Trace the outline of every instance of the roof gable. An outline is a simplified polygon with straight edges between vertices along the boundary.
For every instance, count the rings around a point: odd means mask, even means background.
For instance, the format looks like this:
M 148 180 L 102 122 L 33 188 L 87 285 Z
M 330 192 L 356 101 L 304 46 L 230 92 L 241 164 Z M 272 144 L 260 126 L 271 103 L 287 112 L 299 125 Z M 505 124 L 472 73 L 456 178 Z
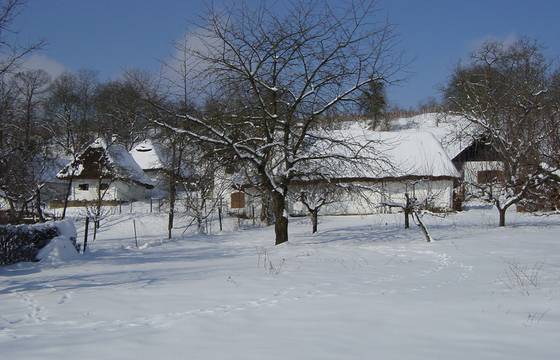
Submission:
M 154 187 L 151 180 L 146 176 L 140 167 L 129 153 L 124 146 L 116 143 L 109 144 L 104 140 L 99 138 L 91 144 L 78 156 L 76 160 L 69 163 L 57 174 L 57 178 L 62 179 L 69 179 L 70 177 L 81 178 L 97 178 L 101 177 L 124 181 L 138 184 L 150 188 Z

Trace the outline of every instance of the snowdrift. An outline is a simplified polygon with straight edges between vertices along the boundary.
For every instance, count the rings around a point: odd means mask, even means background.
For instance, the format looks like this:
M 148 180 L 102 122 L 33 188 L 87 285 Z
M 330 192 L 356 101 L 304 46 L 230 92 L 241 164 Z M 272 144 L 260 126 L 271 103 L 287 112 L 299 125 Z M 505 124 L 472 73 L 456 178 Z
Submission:
M 0 226 L 0 265 L 6 265 L 24 261 L 38 261 L 44 259 L 51 261 L 64 261 L 69 259 L 77 254 L 76 239 L 76 230 L 72 221 L 49 222 L 43 224 L 25 225 L 10 225 Z

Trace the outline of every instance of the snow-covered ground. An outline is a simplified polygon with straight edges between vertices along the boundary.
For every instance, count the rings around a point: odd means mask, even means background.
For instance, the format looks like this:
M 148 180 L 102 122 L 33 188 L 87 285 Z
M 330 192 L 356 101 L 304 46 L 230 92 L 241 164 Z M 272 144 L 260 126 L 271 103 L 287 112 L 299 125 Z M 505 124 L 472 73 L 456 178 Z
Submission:
M 446 217 L 428 219 L 435 243 L 425 243 L 418 229 L 403 230 L 400 215 L 386 215 L 321 218 L 319 233 L 312 236 L 307 218 L 291 219 L 291 242 L 274 248 L 272 228 L 249 228 L 233 232 L 236 222 L 229 219 L 227 232 L 200 237 L 178 229 L 175 241 L 163 241 L 166 221 L 164 214 L 116 214 L 105 223 L 89 254 L 64 263 L 20 264 L 0 269 L 0 359 L 386 359 L 559 359 L 560 351 L 560 218 L 510 213 L 508 228 L 498 229 L 494 210 L 477 209 Z M 132 218 L 136 219 L 140 248 L 134 247 Z

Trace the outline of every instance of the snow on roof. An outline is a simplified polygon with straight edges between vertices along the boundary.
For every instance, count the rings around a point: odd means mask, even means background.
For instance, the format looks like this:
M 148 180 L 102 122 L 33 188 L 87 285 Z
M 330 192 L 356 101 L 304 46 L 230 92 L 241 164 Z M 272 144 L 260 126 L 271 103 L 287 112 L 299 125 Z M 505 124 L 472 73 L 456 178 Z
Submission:
M 145 175 L 143 171 L 123 145 L 115 143 L 109 144 L 103 139 L 99 138 L 91 144 L 78 156 L 77 160 L 69 163 L 61 170 L 57 174 L 58 179 L 66 179 L 72 174 L 76 177 L 83 175 L 88 169 L 91 160 L 103 162 L 103 170 L 104 174 L 123 181 L 132 182 L 148 187 L 153 187 L 152 181 Z M 96 150 L 100 152 L 99 155 L 95 155 Z
M 431 133 L 442 145 L 450 159 L 453 159 L 469 146 L 472 144 L 476 136 L 480 132 L 476 130 L 472 123 L 460 116 L 453 115 L 449 115 L 442 113 L 428 113 L 406 118 L 401 118 L 393 120 L 391 124 L 391 131 L 406 132 L 416 132 L 421 131 Z
M 163 163 L 165 159 L 162 154 L 160 147 L 153 143 L 151 140 L 147 139 L 135 147 L 130 152 L 133 158 L 136 162 L 144 171 L 149 170 L 160 170 L 165 168 Z
M 162 146 L 156 142 L 149 139 L 147 139 L 130 151 L 130 153 L 133 158 L 144 171 L 157 170 L 165 170 L 170 168 L 169 164 L 171 163 L 171 157 L 168 151 Z M 193 175 L 194 171 L 191 165 L 183 161 L 181 168 L 181 177 L 187 178 Z
M 400 133 L 398 134 L 382 133 L 382 146 L 386 147 L 385 152 L 391 164 L 396 167 L 395 173 L 397 176 L 407 175 L 441 177 L 460 177 L 454 165 L 442 145 L 431 132 L 419 132 Z
M 305 164 L 307 171 L 312 170 L 313 166 L 324 175 L 331 178 L 366 178 L 375 179 L 409 177 L 456 177 L 460 176 L 447 154 L 437 139 L 431 133 L 418 131 L 412 132 L 389 132 L 373 131 L 353 126 L 351 128 L 329 132 L 329 137 L 338 139 L 336 143 L 320 140 L 311 146 L 310 153 L 315 154 L 334 154 L 335 158 L 312 161 Z

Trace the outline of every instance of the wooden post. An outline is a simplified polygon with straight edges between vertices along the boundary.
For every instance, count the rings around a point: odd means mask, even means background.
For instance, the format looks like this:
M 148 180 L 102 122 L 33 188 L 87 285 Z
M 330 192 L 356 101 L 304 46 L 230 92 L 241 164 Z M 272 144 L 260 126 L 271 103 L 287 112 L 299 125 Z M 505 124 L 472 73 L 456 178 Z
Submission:
M 136 227 L 136 223 L 135 219 L 133 219 L 133 223 L 134 235 L 136 247 L 138 248 L 138 243 L 137 234 Z
M 84 238 L 83 249 L 83 253 L 87 252 L 86 251 L 87 245 L 88 234 L 89 222 L 89 217 L 86 217 L 85 220 L 85 231 Z
M 133 206 L 133 202 L 131 200 L 130 205 L 130 213 L 132 213 Z
M 119 202 L 119 214 L 122 214 L 122 202 Z
M 154 212 L 153 211 L 153 200 L 154 199 L 150 198 L 150 213 Z

